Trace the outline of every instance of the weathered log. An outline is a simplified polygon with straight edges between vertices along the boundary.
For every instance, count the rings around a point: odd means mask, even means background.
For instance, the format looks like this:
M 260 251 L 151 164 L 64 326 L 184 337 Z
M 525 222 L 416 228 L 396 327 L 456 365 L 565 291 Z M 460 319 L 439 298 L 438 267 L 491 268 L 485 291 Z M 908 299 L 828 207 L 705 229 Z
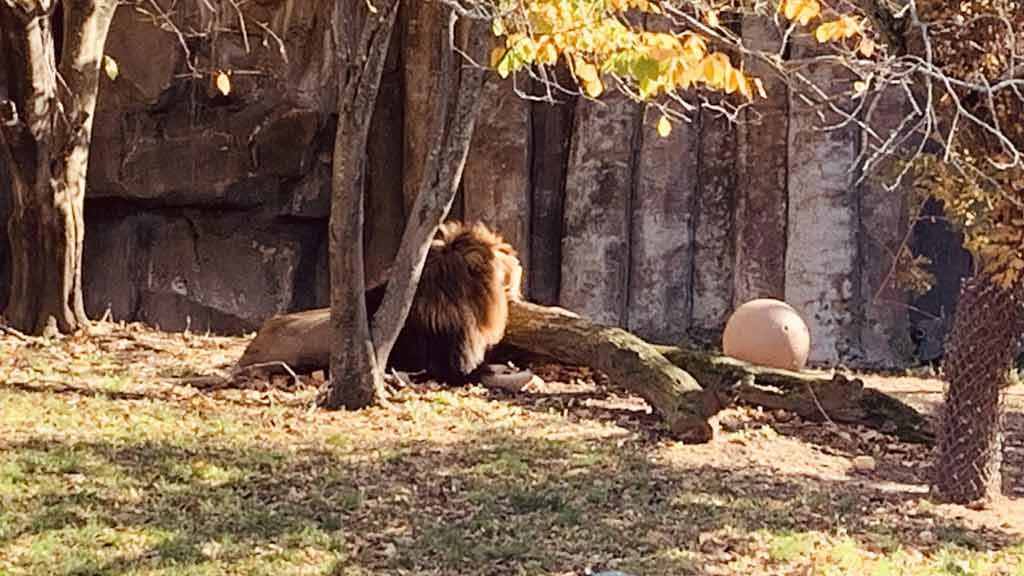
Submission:
M 329 307 L 288 314 L 276 315 L 265 322 L 236 363 L 234 372 L 250 366 L 272 362 L 281 362 L 297 373 L 305 373 L 328 368 L 330 349 Z
M 934 437 L 927 420 L 914 409 L 897 399 L 871 388 L 866 388 L 861 380 L 848 378 L 839 372 L 831 377 L 758 366 L 727 357 L 669 346 L 651 345 L 623 330 L 599 325 L 567 311 L 524 303 L 513 303 L 510 307 L 511 316 L 504 342 L 532 353 L 547 355 L 564 362 L 587 365 L 604 372 L 618 384 L 642 396 L 663 414 L 671 414 L 675 404 L 692 396 L 693 379 L 707 392 L 705 415 L 733 399 L 771 409 L 784 409 L 812 421 L 828 419 L 838 422 L 864 425 L 912 442 L 932 442 Z M 681 390 L 673 383 L 677 378 L 683 382 Z M 683 368 L 682 375 L 666 366 Z M 661 355 L 669 362 L 662 362 L 651 355 Z
M 674 434 L 683 440 L 706 441 L 711 438 L 712 431 L 706 419 L 722 406 L 713 389 L 704 390 L 691 375 L 671 363 L 652 346 L 636 336 L 622 329 L 594 323 L 562 308 L 542 306 L 525 302 L 511 302 L 509 322 L 503 342 L 530 352 L 545 354 L 567 363 L 587 365 L 606 374 L 614 381 L 644 398 L 665 418 Z
M 606 373 L 614 382 L 646 399 L 666 420 L 674 435 L 685 441 L 708 441 L 712 432 L 705 419 L 733 399 L 771 409 L 785 409 L 808 419 L 862 424 L 912 442 L 930 442 L 934 439 L 927 421 L 911 407 L 879 391 L 864 386 L 862 381 L 839 374 L 829 377 L 756 366 L 733 359 L 675 347 L 651 345 L 624 330 L 597 324 L 567 310 L 516 301 L 510 304 L 510 320 L 503 343 L 528 352 L 549 356 L 563 362 L 588 366 Z M 326 368 L 329 352 L 327 329 L 328 309 L 321 309 L 277 316 L 266 322 L 236 365 L 236 370 L 256 364 L 281 361 L 298 372 Z
M 714 434 L 706 419 L 722 406 L 713 391 L 705 392 L 691 376 L 667 360 L 646 342 L 621 329 L 598 325 L 565 310 L 524 303 L 513 303 L 510 310 L 510 321 L 506 339 L 508 343 L 533 352 L 541 351 L 567 363 L 587 365 L 604 372 L 623 386 L 645 398 L 666 420 L 674 436 L 685 442 L 707 442 Z M 266 321 L 236 364 L 235 371 L 257 364 L 281 362 L 297 372 L 326 368 L 329 356 L 329 309 L 317 309 L 291 314 L 279 315 Z
M 860 424 L 895 436 L 909 442 L 930 443 L 934 441 L 934 434 L 927 419 L 909 405 L 876 389 L 866 387 L 860 379 L 850 378 L 838 372 L 831 377 L 810 373 L 797 372 L 754 365 L 726 356 L 718 356 L 671 346 L 655 346 L 670 362 L 687 370 L 704 386 L 714 386 L 721 392 L 728 390 L 741 402 L 771 409 L 784 409 L 809 420 L 829 420 L 850 424 Z

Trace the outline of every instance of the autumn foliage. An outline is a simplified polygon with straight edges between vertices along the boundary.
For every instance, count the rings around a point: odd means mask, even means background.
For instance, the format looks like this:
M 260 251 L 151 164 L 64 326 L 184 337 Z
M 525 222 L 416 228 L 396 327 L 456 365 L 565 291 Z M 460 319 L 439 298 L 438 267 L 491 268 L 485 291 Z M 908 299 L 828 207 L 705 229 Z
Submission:
M 975 256 L 981 271 L 1006 290 L 1020 282 L 1024 268 L 1024 144 L 1024 97 L 1024 78 L 1015 62 L 1024 50 L 1024 6 L 1009 0 L 969 0 L 965 1 L 939 0 L 922 6 L 923 17 L 940 24 L 931 39 L 936 65 L 948 79 L 949 88 L 938 105 L 941 116 L 958 119 L 949 129 L 945 157 L 923 156 L 914 162 L 917 192 L 941 199 L 947 216 L 964 236 L 965 247 Z
M 498 0 L 491 24 L 499 43 L 491 52 L 491 65 L 502 78 L 523 70 L 564 64 L 578 88 L 587 97 L 598 98 L 612 86 L 635 101 L 658 103 L 664 96 L 675 97 L 688 90 L 705 89 L 751 102 L 766 96 L 762 79 L 750 76 L 728 54 L 728 42 L 722 42 L 725 14 L 702 3 L 637 0 Z M 1020 99 L 1007 89 L 988 102 L 971 95 L 971 84 L 997 85 L 1021 47 L 1009 40 L 1023 35 L 1008 33 L 1024 25 L 1024 12 L 1011 0 L 979 0 L 964 2 L 931 2 L 922 5 L 920 18 L 929 23 L 930 60 L 915 85 L 941 74 L 953 81 L 939 88 L 948 94 L 929 106 L 941 117 L 962 117 L 969 114 L 1005 129 L 1006 135 L 995 135 L 984 129 L 962 130 L 963 121 L 943 129 L 951 131 L 941 144 L 949 148 L 944 158 L 916 155 L 917 188 L 944 201 L 948 214 L 966 233 L 966 244 L 998 283 L 1008 286 L 1024 271 L 1024 174 L 1019 167 L 1022 161 L 1006 144 L 1024 140 L 1019 117 L 1024 114 Z M 851 70 L 854 64 L 892 56 L 893 51 L 881 56 L 873 19 L 849 5 L 830 5 L 818 0 L 783 0 L 769 7 L 791 31 L 811 35 L 818 43 L 834 45 Z M 874 87 L 871 72 L 853 78 L 851 95 L 857 97 Z M 669 136 L 674 118 L 665 106 L 656 127 L 660 135 Z M 910 55 L 906 63 L 920 65 L 922 55 Z
M 492 24 L 492 32 L 503 41 L 491 53 L 491 65 L 502 78 L 531 66 L 551 66 L 563 62 L 584 94 L 595 99 L 605 92 L 610 83 L 617 81 L 622 92 L 636 101 L 651 101 L 662 95 L 674 95 L 690 89 L 703 88 L 729 95 L 738 94 L 748 101 L 767 96 L 761 79 L 749 76 L 724 51 L 713 48 L 706 31 L 723 27 L 718 10 L 692 7 L 698 13 L 689 26 L 669 25 L 667 31 L 653 30 L 649 23 L 679 7 L 646 0 L 533 0 L 523 3 L 501 0 Z M 865 20 L 848 14 L 823 21 L 823 7 L 817 0 L 783 0 L 777 10 L 786 18 L 803 26 L 822 20 L 814 30 L 814 36 L 821 43 L 853 40 L 858 53 L 867 58 L 875 53 L 875 44 L 865 31 Z M 670 118 L 663 114 L 656 128 L 663 137 L 671 132 Z M 680 18 L 670 18 L 668 22 L 680 22 Z

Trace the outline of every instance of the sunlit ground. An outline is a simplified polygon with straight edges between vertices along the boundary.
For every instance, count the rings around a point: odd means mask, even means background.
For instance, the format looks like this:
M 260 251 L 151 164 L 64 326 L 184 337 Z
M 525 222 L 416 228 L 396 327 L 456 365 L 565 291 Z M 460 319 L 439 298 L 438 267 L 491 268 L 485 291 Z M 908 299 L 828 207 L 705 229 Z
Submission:
M 279 383 L 243 390 L 200 391 L 181 384 L 181 379 L 226 368 L 239 356 L 247 340 L 164 334 L 133 326 L 98 324 L 91 335 L 52 342 L 0 336 L 0 574 L 320 574 L 583 575 L 587 569 L 615 569 L 638 575 L 723 574 L 1024 574 L 1024 387 L 1010 389 L 1005 491 L 1012 498 L 987 511 L 932 504 L 926 495 L 931 451 L 860 428 L 824 425 L 746 408 L 729 410 L 718 417 L 719 433 L 711 444 L 685 447 L 670 440 L 642 403 L 583 371 L 538 365 L 547 382 L 531 393 L 507 394 L 475 387 L 454 389 L 423 385 L 405 391 L 393 406 L 354 413 L 311 411 L 316 382 Z M 870 380 L 920 407 L 930 407 L 942 397 L 940 382 L 918 379 Z M 870 471 L 853 470 L 853 457 L 872 455 L 878 467 Z

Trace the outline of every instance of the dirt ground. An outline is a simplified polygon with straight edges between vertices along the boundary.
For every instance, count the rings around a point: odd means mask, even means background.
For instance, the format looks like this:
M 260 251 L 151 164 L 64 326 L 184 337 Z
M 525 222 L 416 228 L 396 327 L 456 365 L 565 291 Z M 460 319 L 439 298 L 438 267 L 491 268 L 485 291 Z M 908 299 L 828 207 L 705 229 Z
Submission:
M 522 392 L 414 384 L 400 390 L 389 407 L 353 412 L 324 412 L 312 406 L 322 374 L 248 381 L 242 388 L 198 388 L 190 384 L 228 371 L 249 339 L 158 332 L 136 324 L 97 323 L 88 334 L 50 341 L 0 333 L 0 443 L 9 469 L 30 469 L 21 464 L 76 454 L 88 461 L 106 457 L 123 468 L 159 443 L 162 447 L 145 458 L 191 458 L 194 466 L 243 467 L 247 479 L 225 496 L 201 504 L 230 511 L 239 490 L 286 506 L 289 522 L 307 523 L 325 506 L 359 529 L 346 540 L 344 562 L 335 554 L 333 574 L 586 574 L 584 567 L 616 567 L 642 574 L 827 574 L 806 567 L 830 566 L 843 573 L 885 573 L 883 563 L 920 568 L 890 573 L 930 574 L 935 567 L 974 566 L 971 573 L 1018 574 L 1024 538 L 1024 385 L 1008 389 L 1003 498 L 984 510 L 938 504 L 927 497 L 933 447 L 904 443 L 870 429 L 803 420 L 788 413 L 733 407 L 715 417 L 716 439 L 702 446 L 675 443 L 646 403 L 588 369 L 541 362 L 530 366 L 538 377 Z M 188 528 L 162 525 L 167 496 L 157 496 L 130 524 L 117 503 L 78 513 L 103 519 L 118 534 L 137 529 L 151 539 L 169 530 L 199 559 L 211 540 L 221 546 L 279 538 L 265 526 L 252 533 L 202 520 Z M 40 503 L 29 496 L 47 486 L 45 473 L 10 476 L 25 486 L 0 495 L 9 512 L 7 533 L 0 527 L 0 558 L 8 554 L 12 573 L 60 573 L 52 558 L 32 555 L 47 534 L 31 516 Z M 942 400 L 943 384 L 938 379 L 861 374 L 864 381 L 932 415 Z M 343 484 L 364 486 L 337 503 L 321 494 L 319 482 L 335 474 Z M 164 565 L 160 553 L 119 561 L 133 569 L 98 573 L 148 573 Z M 95 469 L 95 490 L 130 481 Z M 174 475 L 145 468 L 132 474 L 154 474 L 148 482 L 185 482 Z M 257 452 L 270 451 L 283 467 L 267 473 Z M 108 552 L 86 546 L 79 556 L 105 559 Z M 322 471 L 316 479 L 307 478 L 305 467 L 315 465 Z M 383 494 L 405 494 L 406 501 L 393 504 Z M 314 451 L 300 464 L 292 460 L 306 449 Z M 244 505 L 233 512 L 241 517 L 253 513 Z M 379 508 L 366 494 L 381 492 Z M 327 521 L 308 528 L 328 533 Z M 278 542 L 287 558 L 294 550 Z M 239 557 L 256 563 L 239 547 Z

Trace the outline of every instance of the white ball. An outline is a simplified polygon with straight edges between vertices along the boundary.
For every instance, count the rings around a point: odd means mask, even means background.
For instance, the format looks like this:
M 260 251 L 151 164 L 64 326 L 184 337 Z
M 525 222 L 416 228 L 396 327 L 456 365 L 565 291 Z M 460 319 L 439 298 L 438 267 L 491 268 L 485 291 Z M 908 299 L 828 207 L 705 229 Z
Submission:
M 810 335 L 808 327 L 796 310 L 784 302 L 776 299 L 763 298 L 746 302 L 735 310 L 728 320 L 723 336 L 723 350 L 726 355 L 753 364 L 789 370 L 801 370 L 806 364 L 810 346 Z

